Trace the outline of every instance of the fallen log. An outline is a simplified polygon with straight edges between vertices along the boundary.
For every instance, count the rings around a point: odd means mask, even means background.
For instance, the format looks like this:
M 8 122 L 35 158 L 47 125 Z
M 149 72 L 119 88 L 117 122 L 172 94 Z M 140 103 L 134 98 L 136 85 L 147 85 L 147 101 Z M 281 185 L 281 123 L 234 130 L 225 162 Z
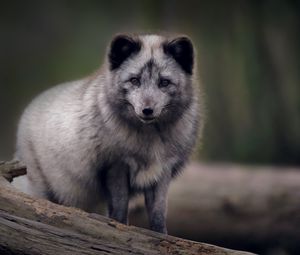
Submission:
M 25 173 L 25 167 L 16 162 L 0 164 L 0 254 L 45 254 L 49 255 L 58 254 L 125 254 L 203 254 L 242 255 L 250 253 L 231 250 L 207 244 L 194 242 L 136 227 L 124 225 L 100 215 L 87 213 L 78 209 L 55 204 L 45 200 L 31 197 L 17 190 L 9 184 L 13 177 Z
M 270 167 L 246 166 L 219 164 L 201 164 L 194 162 L 188 166 L 183 174 L 171 186 L 170 190 L 167 222 L 169 234 L 189 239 L 237 249 L 252 251 L 262 254 L 299 254 L 300 248 L 300 169 L 295 167 Z M 130 219 L 134 225 L 147 227 L 147 219 L 142 206 L 138 206 Z

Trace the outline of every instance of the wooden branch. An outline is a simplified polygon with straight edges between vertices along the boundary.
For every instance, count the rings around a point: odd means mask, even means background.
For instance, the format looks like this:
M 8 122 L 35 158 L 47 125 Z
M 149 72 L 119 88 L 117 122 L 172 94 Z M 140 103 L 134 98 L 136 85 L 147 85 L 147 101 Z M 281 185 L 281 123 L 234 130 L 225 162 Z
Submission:
M 90 214 L 78 209 L 55 204 L 48 201 L 31 197 L 18 191 L 8 184 L 7 180 L 11 180 L 15 176 L 24 173 L 24 167 L 15 162 L 7 164 L 1 164 L 0 173 L 0 254 L 68 254 L 72 255 L 81 254 L 162 254 L 223 254 L 244 255 L 249 253 L 231 250 L 207 244 L 194 242 L 150 231 L 145 229 L 124 225 L 102 216 L 95 214 Z
M 10 182 L 12 182 L 13 178 L 27 174 L 26 173 L 26 166 L 17 161 L 12 161 L 8 162 L 0 161 L 0 172 L 2 176 Z

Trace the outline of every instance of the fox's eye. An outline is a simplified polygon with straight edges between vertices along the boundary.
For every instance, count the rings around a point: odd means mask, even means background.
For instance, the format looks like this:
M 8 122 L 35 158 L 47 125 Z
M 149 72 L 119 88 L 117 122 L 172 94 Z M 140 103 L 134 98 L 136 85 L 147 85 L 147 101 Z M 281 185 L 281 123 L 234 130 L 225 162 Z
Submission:
M 130 81 L 133 85 L 138 86 L 140 85 L 140 81 L 139 78 L 135 77 L 134 77 L 130 79 Z
M 161 79 L 159 83 L 159 87 L 166 87 L 171 83 L 170 80 L 166 79 Z

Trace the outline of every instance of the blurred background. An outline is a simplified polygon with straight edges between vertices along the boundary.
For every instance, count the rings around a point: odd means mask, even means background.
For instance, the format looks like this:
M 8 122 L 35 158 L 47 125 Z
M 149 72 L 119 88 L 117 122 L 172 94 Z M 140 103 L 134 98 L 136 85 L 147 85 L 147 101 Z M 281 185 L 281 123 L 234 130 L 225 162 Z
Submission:
M 256 166 L 273 166 L 275 174 L 282 173 L 283 179 L 292 172 L 296 177 L 300 160 L 300 1 L 269 0 L 263 1 L 230 0 L 226 1 L 191 0 L 181 1 L 170 0 L 118 1 L 83 0 L 71 1 L 66 0 L 54 1 L 12 1 L 1 2 L 0 16 L 0 160 L 9 160 L 13 157 L 17 122 L 24 108 L 34 96 L 49 87 L 62 82 L 81 78 L 93 72 L 103 63 L 106 47 L 114 34 L 120 32 L 156 32 L 163 31 L 187 34 L 192 38 L 197 48 L 199 75 L 205 95 L 207 110 L 207 119 L 201 147 L 198 148 L 195 158 L 206 164 L 218 164 L 220 169 L 222 165 L 235 164 L 251 166 L 247 171 L 258 172 Z M 238 248 L 266 254 L 299 254 L 300 232 L 293 232 L 293 238 L 283 242 L 280 235 L 269 240 L 265 239 L 252 243 L 246 233 L 245 239 L 227 241 L 216 229 L 210 238 L 205 239 L 205 234 L 200 236 L 185 234 L 179 230 L 173 234 L 200 241 L 206 241 L 232 248 Z M 289 194 L 295 198 L 294 214 L 279 215 L 278 222 L 284 217 L 296 219 L 293 223 L 300 229 L 300 193 L 299 182 L 295 182 Z M 283 197 L 271 211 L 281 208 L 283 201 L 290 200 Z M 270 192 L 275 184 L 271 181 Z M 265 181 L 269 183 L 273 175 Z M 292 177 L 288 180 L 300 180 L 296 178 Z M 293 231 L 287 227 L 285 231 Z

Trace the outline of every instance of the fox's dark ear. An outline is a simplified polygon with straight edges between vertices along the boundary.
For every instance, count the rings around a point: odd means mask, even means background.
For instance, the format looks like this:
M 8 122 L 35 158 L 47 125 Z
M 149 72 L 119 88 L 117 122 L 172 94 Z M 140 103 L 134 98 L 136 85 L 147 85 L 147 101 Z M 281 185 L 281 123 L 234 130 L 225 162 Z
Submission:
M 179 37 L 169 42 L 165 43 L 163 47 L 165 54 L 172 56 L 176 61 L 182 68 L 186 73 L 191 74 L 193 73 L 194 59 L 194 52 L 192 43 L 190 39 L 186 37 Z
M 109 60 L 110 68 L 110 70 L 113 70 L 117 68 L 130 56 L 135 53 L 139 52 L 141 48 L 141 43 L 138 41 L 126 35 L 119 35 L 115 37 L 111 43 L 111 44 L 108 56 Z

